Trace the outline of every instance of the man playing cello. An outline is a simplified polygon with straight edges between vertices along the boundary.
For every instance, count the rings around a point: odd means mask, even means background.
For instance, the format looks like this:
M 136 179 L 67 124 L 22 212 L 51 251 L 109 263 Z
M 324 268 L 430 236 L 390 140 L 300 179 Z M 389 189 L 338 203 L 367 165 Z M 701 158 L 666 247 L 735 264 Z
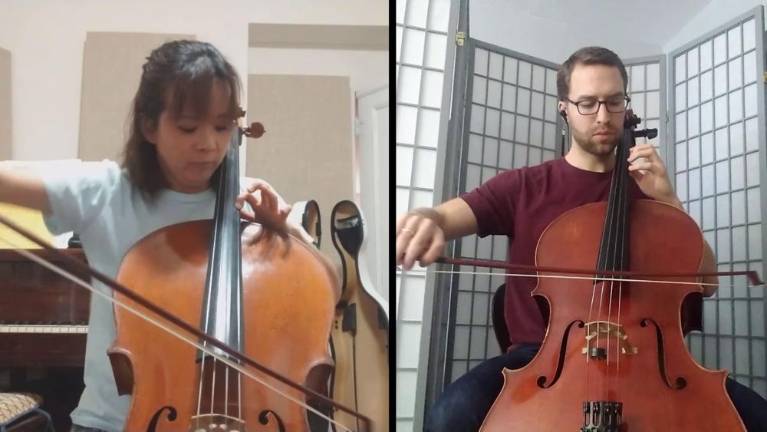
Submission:
M 565 157 L 534 166 L 502 172 L 474 190 L 432 208 L 415 209 L 398 217 L 396 227 L 396 263 L 407 270 L 417 261 L 424 266 L 431 264 L 442 252 L 446 241 L 476 233 L 482 237 L 489 235 L 505 235 L 510 237 L 508 259 L 512 263 L 533 265 L 536 245 L 544 229 L 562 213 L 588 203 L 605 201 L 609 193 L 612 170 L 616 162 L 615 149 L 621 137 L 628 100 L 626 69 L 619 57 L 607 48 L 587 47 L 577 51 L 568 58 L 557 73 L 558 109 L 571 130 L 571 146 Z M 432 432 L 445 431 L 477 431 L 503 385 L 502 369 L 518 369 L 530 362 L 537 352 L 544 337 L 547 324 L 541 311 L 530 293 L 535 286 L 535 279 L 509 277 L 506 284 L 505 317 L 511 341 L 509 350 L 497 357 L 486 360 L 449 385 L 428 413 L 425 429 Z M 652 145 L 644 144 L 630 149 L 628 171 L 634 181 L 628 185 L 631 199 L 650 198 L 683 209 L 668 177 L 665 166 Z M 767 402 L 750 389 L 728 378 L 725 388 L 749 432 L 767 430 Z M 710 248 L 706 244 L 702 271 L 715 271 L 715 261 Z M 706 285 L 704 296 L 714 295 L 715 286 Z M 717 283 L 714 276 L 703 281 Z

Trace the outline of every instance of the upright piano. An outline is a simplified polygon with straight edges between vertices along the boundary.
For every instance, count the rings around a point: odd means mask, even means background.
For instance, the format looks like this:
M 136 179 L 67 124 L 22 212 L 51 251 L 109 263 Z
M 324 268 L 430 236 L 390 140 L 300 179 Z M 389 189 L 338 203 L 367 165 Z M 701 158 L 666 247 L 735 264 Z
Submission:
M 0 391 L 35 392 L 44 398 L 43 408 L 52 415 L 57 430 L 68 431 L 70 426 L 69 412 L 76 406 L 83 388 L 82 380 L 89 309 L 90 291 L 10 249 L 0 249 L 0 377 Z M 45 250 L 28 250 L 72 272 L 81 279 L 89 281 L 90 277 L 74 269 Z M 78 248 L 59 250 L 68 256 L 85 262 L 84 252 Z

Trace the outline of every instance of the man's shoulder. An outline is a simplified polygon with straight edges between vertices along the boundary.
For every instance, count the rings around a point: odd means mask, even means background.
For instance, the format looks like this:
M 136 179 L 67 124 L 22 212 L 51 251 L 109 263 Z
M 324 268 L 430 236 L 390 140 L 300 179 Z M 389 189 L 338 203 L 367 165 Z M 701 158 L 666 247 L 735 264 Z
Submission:
M 499 173 L 493 178 L 493 182 L 496 186 L 511 187 L 518 187 L 538 183 L 544 181 L 562 170 L 562 163 L 560 159 L 545 161 L 536 165 L 521 167 L 503 171 Z
M 515 168 L 503 171 L 498 174 L 498 176 L 526 176 L 549 172 L 553 170 L 560 170 L 562 167 L 561 158 L 545 161 L 539 164 Z
M 511 171 L 518 171 L 518 176 L 525 181 L 535 181 L 542 180 L 549 177 L 553 174 L 561 172 L 563 168 L 562 164 L 563 158 L 545 161 L 539 164 L 526 167 L 519 168 Z
M 550 181 L 553 176 L 557 176 L 557 173 L 562 171 L 561 160 L 557 159 L 546 161 L 537 165 L 522 167 L 501 171 L 468 195 L 479 193 L 480 189 L 498 194 L 503 194 L 510 193 L 515 194 L 527 190 L 535 191 L 542 185 Z
M 534 173 L 544 172 L 548 172 L 554 170 L 561 170 L 563 164 L 564 158 L 557 158 L 555 159 L 548 160 L 539 164 L 527 167 L 526 169 Z

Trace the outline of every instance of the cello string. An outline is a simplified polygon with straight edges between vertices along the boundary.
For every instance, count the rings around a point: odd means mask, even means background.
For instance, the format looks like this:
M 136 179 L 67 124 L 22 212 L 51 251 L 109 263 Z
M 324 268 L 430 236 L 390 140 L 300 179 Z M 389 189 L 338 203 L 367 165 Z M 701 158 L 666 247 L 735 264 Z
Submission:
M 601 311 L 602 296 L 604 291 L 605 280 L 598 279 L 599 273 L 595 273 L 593 277 L 583 277 L 592 281 L 592 293 L 586 327 L 586 336 L 589 336 L 594 325 L 594 321 L 596 321 L 596 336 L 594 343 L 598 348 L 600 337 L 600 330 L 599 326 Z M 583 398 L 584 401 L 588 401 L 591 387 L 590 373 L 591 369 L 589 366 L 591 349 L 591 339 L 586 339 L 586 381 Z M 597 288 L 598 283 L 600 286 L 600 301 L 596 320 L 593 319 L 593 312 Z M 600 239 L 599 251 L 603 250 L 604 245 L 609 241 L 609 233 L 607 237 L 603 235 Z M 610 222 L 609 214 L 606 215 L 608 226 Z M 610 209 L 608 205 L 608 214 Z M 597 267 L 600 266 L 598 261 Z
M 623 224 L 621 227 L 621 242 L 629 242 L 629 236 L 631 232 L 629 228 L 629 207 L 631 204 L 628 194 L 628 186 L 624 185 L 621 196 L 625 204 L 621 208 L 624 213 L 621 218 Z M 617 282 L 618 286 L 618 311 L 617 324 L 619 330 L 623 328 L 623 324 L 621 320 L 621 307 L 623 304 L 623 282 Z M 630 148 L 624 150 L 620 160 L 623 174 L 621 176 L 625 181 L 629 181 L 628 168 L 628 158 Z M 620 340 L 616 341 L 615 352 L 615 376 L 618 377 L 620 373 L 621 350 Z M 626 254 L 627 249 L 625 244 L 621 243 L 620 250 L 620 270 L 627 270 L 628 264 Z M 632 132 L 632 141 L 636 144 Z M 620 386 L 620 380 L 617 385 Z
M 227 417 L 229 416 L 228 395 L 229 397 L 229 368 L 225 368 L 225 390 L 224 395 L 225 393 L 224 399 L 225 401 L 224 410 Z
M 202 359 L 200 369 L 199 379 L 198 398 L 197 416 L 201 416 L 201 403 L 203 395 L 203 391 L 206 374 L 206 364 L 209 358 L 205 355 L 201 355 Z M 209 318 L 207 314 L 205 314 L 203 328 L 208 329 L 208 320 Z M 203 341 L 202 344 L 207 346 L 207 342 Z
M 213 361 L 212 372 L 211 388 L 210 401 L 210 414 L 214 414 L 215 398 L 216 376 L 217 361 L 214 357 Z
M 614 174 L 618 176 L 618 187 L 616 193 L 618 202 L 617 207 L 618 214 L 616 219 L 619 233 L 616 237 L 616 243 L 614 251 L 613 269 L 626 270 L 625 256 L 626 244 L 625 246 L 628 213 L 628 200 L 626 182 L 628 176 L 626 172 L 627 168 L 625 161 L 627 158 L 626 152 L 627 144 L 622 139 L 619 144 L 617 152 L 620 159 L 615 161 Z M 617 329 L 620 329 L 620 309 L 622 289 L 622 282 L 610 281 L 610 306 L 608 312 L 607 328 L 608 334 L 607 358 L 606 356 L 607 368 L 606 386 L 609 390 L 613 385 L 613 374 L 611 361 L 613 356 L 611 346 L 612 313 L 613 293 L 617 284 L 619 292 L 618 299 L 618 308 Z M 616 341 L 615 345 L 616 353 L 615 360 L 616 374 L 620 358 L 620 343 Z M 604 396 L 607 401 L 607 394 L 605 391 Z
M 198 398 L 197 396 L 198 401 L 196 414 L 198 417 L 201 413 L 201 406 L 202 394 L 203 382 L 204 378 L 203 378 L 205 367 L 206 360 L 206 356 L 203 355 L 202 358 L 201 367 L 201 371 L 199 381 Z
M 237 371 L 233 371 L 236 373 L 237 384 L 238 388 L 237 392 L 238 396 L 238 402 L 237 406 L 238 412 L 238 417 L 242 419 L 242 378 L 241 374 Z
M 608 200 L 607 211 L 605 217 L 605 225 L 603 232 L 599 253 L 602 254 L 604 245 L 606 249 L 606 256 L 599 266 L 598 270 L 614 270 L 616 248 L 615 231 L 614 221 L 616 220 L 616 214 L 621 203 L 619 191 L 622 186 L 622 176 L 618 175 L 616 179 L 615 173 L 618 168 L 618 161 L 616 160 L 613 169 L 610 186 L 610 197 L 613 198 Z M 606 320 L 602 320 L 603 312 L 603 302 L 605 287 L 608 282 L 604 281 L 600 283 L 601 287 L 597 321 L 597 330 L 596 345 L 598 350 L 601 338 L 601 322 L 604 321 L 607 327 L 606 343 L 607 347 L 607 355 L 605 359 L 607 363 L 607 372 L 609 378 L 609 363 L 610 341 L 609 330 L 613 288 L 614 281 L 609 281 L 608 315 Z M 606 395 L 606 380 L 602 379 L 601 384 L 602 395 Z M 590 375 L 591 368 L 586 368 L 587 382 Z M 604 396 L 600 399 L 607 400 Z M 590 354 L 587 351 L 587 358 Z M 619 142 L 618 149 L 621 147 Z
M 619 239 L 616 232 L 617 228 L 613 225 L 620 219 L 620 204 L 621 204 L 619 191 L 622 186 L 621 176 L 619 174 L 616 179 L 615 173 L 618 168 L 616 162 L 613 173 L 613 181 L 611 187 L 611 197 L 607 222 L 603 235 L 607 235 L 607 255 L 604 265 L 606 270 L 615 270 L 616 257 Z M 602 393 L 600 400 L 607 400 L 607 388 L 609 387 L 610 349 L 611 346 L 610 333 L 611 310 L 613 293 L 614 281 L 609 281 L 608 311 L 607 316 L 604 320 L 607 332 L 606 337 L 606 358 L 605 356 L 607 378 L 600 380 Z M 602 314 L 602 305 L 600 300 L 600 317 Z M 598 323 L 598 334 L 602 333 Z M 608 283 L 602 282 L 603 289 Z
M 616 246 L 612 244 L 620 240 L 613 240 L 616 228 L 613 223 L 616 219 L 616 211 L 619 212 L 622 204 L 620 192 L 623 188 L 623 176 L 618 175 L 617 179 L 615 173 L 621 168 L 618 160 L 614 164 L 610 187 L 610 196 L 605 217 L 605 227 L 600 240 L 599 251 L 601 255 L 606 248 L 607 257 L 599 261 L 597 270 L 606 270 L 608 266 L 615 268 Z M 610 336 L 610 325 L 614 280 L 609 280 L 608 313 L 606 321 L 607 329 L 606 341 L 607 345 L 607 370 L 609 378 L 609 357 L 611 341 Z M 598 349 L 601 339 L 600 318 L 603 313 L 603 304 L 606 281 L 601 281 L 600 286 L 600 297 L 596 323 L 596 345 Z M 592 314 L 596 283 L 594 283 L 592 291 L 592 298 L 589 310 L 588 322 L 592 323 Z M 586 372 L 586 387 L 588 392 L 590 378 L 590 369 L 587 365 Z M 588 364 L 590 357 L 590 341 L 587 340 L 587 351 L 586 356 Z M 616 154 L 624 147 L 622 138 L 616 150 Z M 604 381 L 602 379 L 604 392 Z M 587 328 L 591 327 L 590 323 Z
M 616 159 L 613 169 L 613 179 L 616 187 L 611 191 L 611 198 L 616 201 L 612 216 L 608 224 L 610 233 L 615 232 L 615 239 L 610 255 L 611 270 L 625 270 L 623 263 L 625 244 L 624 245 L 626 222 L 626 187 L 625 182 L 626 174 L 623 159 L 625 155 L 626 144 L 624 139 L 621 139 L 616 150 Z M 606 377 L 603 381 L 603 399 L 607 401 L 607 393 L 612 384 L 611 362 L 612 356 L 612 340 L 611 336 L 612 322 L 612 310 L 613 298 L 616 282 L 610 280 L 608 312 L 606 323 L 607 338 L 606 360 Z M 616 283 L 620 286 L 621 282 Z
M 182 334 L 154 318 L 147 315 L 119 300 L 115 300 L 112 296 L 101 291 L 68 271 L 58 267 L 47 260 L 20 247 L 5 239 L 1 239 L 4 243 L 13 247 L 15 252 L 42 266 L 79 285 L 96 295 L 118 306 L 151 324 L 165 331 L 178 339 L 207 354 L 233 369 L 248 377 L 288 400 L 312 412 L 347 432 L 354 432 L 350 428 L 331 418 L 297 398 L 275 387 L 249 370 L 247 365 L 243 366 L 222 356 L 200 343 Z
M 588 278 L 592 280 L 592 294 L 589 307 L 589 312 L 587 317 L 586 332 L 587 336 L 588 336 L 592 327 L 593 311 L 597 287 L 598 281 L 596 278 L 597 274 L 596 273 L 594 278 Z M 589 373 L 588 364 L 590 361 L 590 356 L 591 340 L 587 338 L 586 345 L 587 350 L 586 355 L 586 390 L 588 394 L 589 382 Z M 605 236 L 601 236 L 600 239 L 599 250 L 602 250 L 606 241 Z M 599 338 L 598 331 L 598 323 L 597 326 L 597 340 L 594 342 L 598 345 Z M 599 263 L 597 263 L 597 267 L 599 267 Z M 587 395 L 584 399 L 588 399 Z M 612 189 L 612 182 L 611 187 Z
M 607 373 L 606 384 L 608 389 L 612 388 L 613 382 L 613 375 L 612 370 L 613 364 L 611 363 L 612 357 L 611 343 L 612 339 L 611 335 L 612 325 L 612 304 L 613 294 L 616 288 L 620 291 L 622 286 L 622 282 L 611 281 L 610 284 L 610 307 L 608 313 L 608 339 L 607 356 L 606 360 L 607 364 Z M 619 229 L 620 234 L 617 238 L 617 243 L 615 253 L 619 261 L 615 261 L 620 265 L 621 270 L 623 270 L 625 248 L 623 242 L 625 238 L 626 222 L 623 204 L 619 211 L 621 214 L 619 221 L 620 225 Z M 620 360 L 620 356 L 617 352 L 619 349 L 619 343 L 617 340 L 615 344 L 616 354 L 615 362 L 615 367 Z M 616 325 L 616 332 L 620 327 L 620 315 L 619 313 Z M 617 299 L 619 311 L 621 299 L 619 294 Z M 623 194 L 621 194 L 621 202 L 623 199 Z

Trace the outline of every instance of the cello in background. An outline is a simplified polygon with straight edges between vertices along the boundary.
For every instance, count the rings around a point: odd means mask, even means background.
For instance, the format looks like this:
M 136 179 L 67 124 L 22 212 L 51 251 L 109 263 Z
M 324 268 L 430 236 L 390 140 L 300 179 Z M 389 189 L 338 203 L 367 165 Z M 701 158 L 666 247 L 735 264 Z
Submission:
M 371 418 L 373 432 L 389 431 L 389 409 L 388 304 L 375 290 L 369 282 L 364 264 L 361 272 L 359 256 L 365 245 L 365 222 L 360 209 L 353 201 L 343 200 L 335 205 L 331 213 L 331 233 L 333 244 L 340 256 L 342 267 L 342 290 L 340 299 L 336 306 L 335 317 L 331 332 L 331 348 L 335 366 L 331 381 L 331 396 L 337 402 L 349 406 Z M 356 420 L 344 413 L 338 411 L 333 418 L 344 424 L 351 424 Z
M 312 237 L 314 246 L 319 250 L 321 238 L 321 219 L 319 205 L 314 199 L 309 200 L 294 202 L 291 212 L 288 217 L 288 220 L 303 227 L 306 232 Z

